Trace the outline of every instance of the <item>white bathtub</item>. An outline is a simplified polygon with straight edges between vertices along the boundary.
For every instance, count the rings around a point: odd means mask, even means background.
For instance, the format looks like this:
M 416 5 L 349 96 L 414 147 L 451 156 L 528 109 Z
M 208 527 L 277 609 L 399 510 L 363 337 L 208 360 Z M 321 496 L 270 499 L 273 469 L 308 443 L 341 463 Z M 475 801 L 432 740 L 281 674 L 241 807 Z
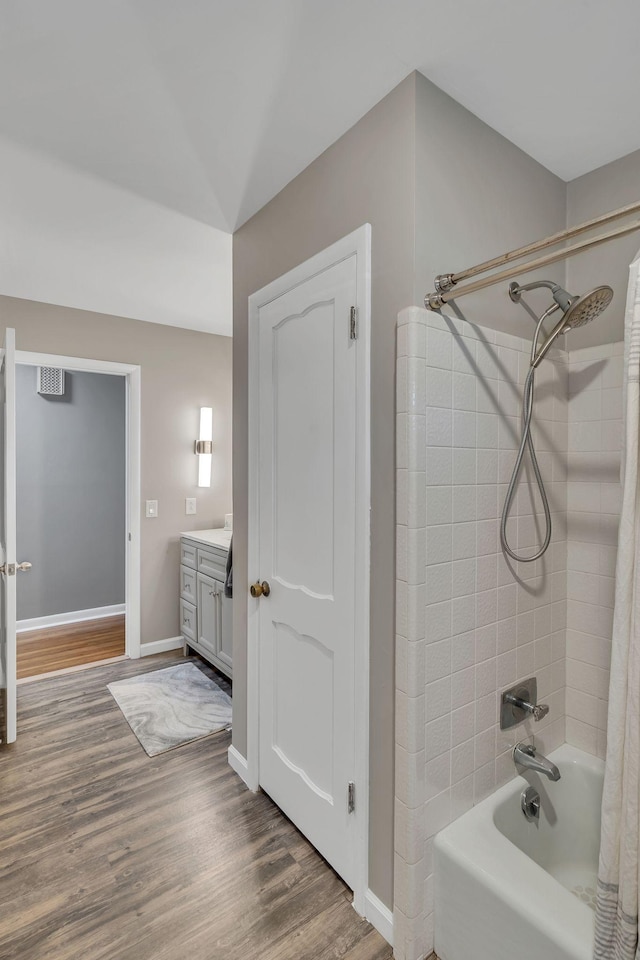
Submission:
M 555 783 L 527 771 L 526 777 L 517 777 L 438 834 L 434 844 L 435 918 L 435 952 L 441 960 L 554 960 L 591 960 L 594 926 L 593 908 L 600 836 L 600 812 L 604 763 L 566 744 L 549 755 L 560 769 L 561 779 Z M 529 783 L 540 792 L 542 807 L 538 822 L 528 822 L 520 809 L 520 795 Z

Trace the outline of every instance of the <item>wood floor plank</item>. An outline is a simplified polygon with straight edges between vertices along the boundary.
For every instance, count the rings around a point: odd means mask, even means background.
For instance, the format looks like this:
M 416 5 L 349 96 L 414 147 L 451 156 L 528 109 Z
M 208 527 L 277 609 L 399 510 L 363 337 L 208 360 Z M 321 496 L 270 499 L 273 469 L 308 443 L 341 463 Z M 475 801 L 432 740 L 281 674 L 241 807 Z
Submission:
M 125 615 L 73 623 L 51 628 L 20 632 L 17 639 L 18 680 L 86 664 L 114 658 L 125 654 Z
M 223 732 L 148 759 L 105 686 L 109 682 L 182 661 L 171 653 L 138 661 L 126 661 L 19 686 L 19 742 L 0 749 L 0 957 L 11 960 L 284 960 L 391 960 L 391 949 L 370 925 L 355 915 L 347 888 L 264 793 L 251 794 L 226 763 L 230 734 Z

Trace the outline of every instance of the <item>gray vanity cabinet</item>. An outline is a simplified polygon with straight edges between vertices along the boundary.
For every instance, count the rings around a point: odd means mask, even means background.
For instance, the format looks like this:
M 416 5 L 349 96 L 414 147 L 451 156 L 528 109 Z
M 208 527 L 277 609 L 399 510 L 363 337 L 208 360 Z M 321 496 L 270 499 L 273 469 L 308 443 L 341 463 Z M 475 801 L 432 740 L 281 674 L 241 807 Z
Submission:
M 180 606 L 181 628 L 186 654 L 191 648 L 228 677 L 232 678 L 232 600 L 224 596 L 224 585 L 227 551 L 224 547 L 202 542 L 183 536 L 181 542 L 180 591 Z

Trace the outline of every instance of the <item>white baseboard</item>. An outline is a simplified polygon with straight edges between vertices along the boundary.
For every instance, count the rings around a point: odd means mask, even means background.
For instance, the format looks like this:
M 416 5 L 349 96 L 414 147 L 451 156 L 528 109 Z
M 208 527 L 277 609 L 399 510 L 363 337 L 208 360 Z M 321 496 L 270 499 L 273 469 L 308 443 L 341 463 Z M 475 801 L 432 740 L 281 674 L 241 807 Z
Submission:
M 389 944 L 393 947 L 393 914 L 371 890 L 367 889 L 365 896 L 365 914 L 366 918 Z
M 236 748 L 233 745 L 228 748 L 228 762 L 231 767 L 247 786 L 249 786 L 248 779 L 248 764 L 246 758 L 242 756 Z
M 162 653 L 183 648 L 184 641 L 183 637 L 179 636 L 162 640 L 154 641 L 140 644 L 140 656 L 143 657 Z
M 35 618 L 21 620 L 17 622 L 16 627 L 18 633 L 38 629 L 55 627 L 73 623 L 105 618 L 126 614 L 126 604 L 119 604 Z

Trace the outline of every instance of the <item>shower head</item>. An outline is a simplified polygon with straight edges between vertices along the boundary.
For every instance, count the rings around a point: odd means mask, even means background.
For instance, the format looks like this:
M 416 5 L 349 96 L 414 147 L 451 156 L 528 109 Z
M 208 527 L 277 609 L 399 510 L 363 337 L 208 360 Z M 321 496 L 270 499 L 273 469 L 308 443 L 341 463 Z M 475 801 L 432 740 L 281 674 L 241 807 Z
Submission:
M 562 310 L 563 316 L 546 340 L 540 350 L 532 358 L 531 365 L 536 368 L 557 338 L 557 337 L 573 329 L 587 324 L 601 314 L 609 305 L 613 297 L 613 291 L 609 285 L 603 285 L 584 295 L 573 297 L 557 283 L 542 280 L 523 285 L 514 282 L 509 285 L 509 296 L 515 302 L 519 302 L 523 291 L 546 287 L 551 290 L 554 303 L 543 315 L 536 331 L 536 340 L 542 321 L 558 309 Z
M 613 289 L 607 285 L 602 285 L 587 294 L 573 298 L 565 312 L 563 332 L 585 325 L 601 314 L 609 305 L 613 297 Z M 563 310 L 563 305 L 559 304 Z

